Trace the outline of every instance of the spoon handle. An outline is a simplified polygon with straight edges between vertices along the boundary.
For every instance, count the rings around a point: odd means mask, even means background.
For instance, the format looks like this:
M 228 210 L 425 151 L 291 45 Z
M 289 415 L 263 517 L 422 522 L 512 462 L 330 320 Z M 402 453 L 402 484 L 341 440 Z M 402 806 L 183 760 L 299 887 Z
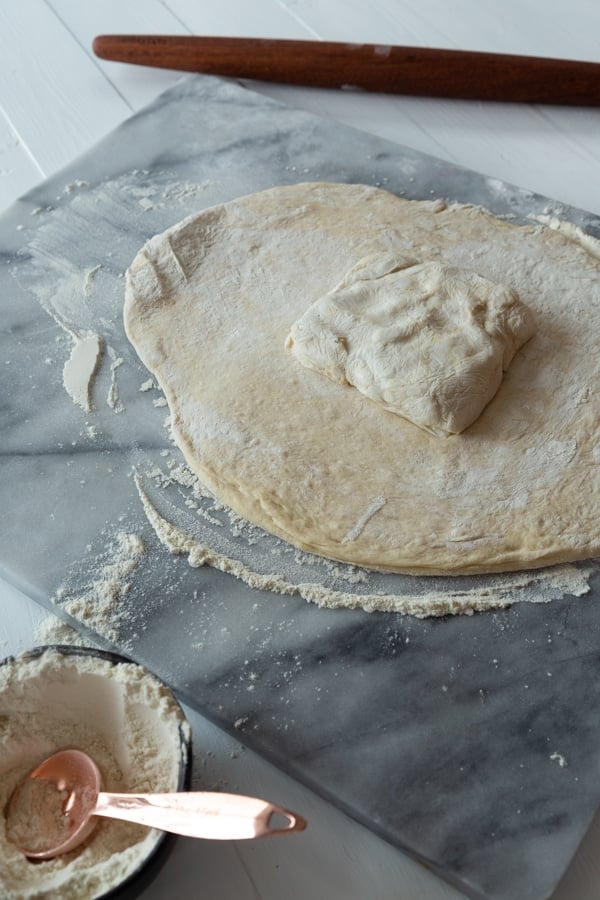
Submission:
M 216 792 L 186 792 L 155 794 L 123 794 L 100 792 L 92 814 L 131 822 L 190 837 L 224 840 L 248 839 L 303 830 L 307 825 L 303 818 L 283 808 L 264 800 L 238 795 Z

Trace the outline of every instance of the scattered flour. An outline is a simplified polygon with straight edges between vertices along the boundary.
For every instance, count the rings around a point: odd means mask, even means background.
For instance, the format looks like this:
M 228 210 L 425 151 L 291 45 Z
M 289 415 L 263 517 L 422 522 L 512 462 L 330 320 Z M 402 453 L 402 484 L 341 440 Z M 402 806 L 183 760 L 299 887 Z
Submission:
M 88 182 L 84 180 L 80 179 L 76 179 L 76 180 L 66 185 L 64 189 L 64 193 L 70 194 L 74 192 L 78 189 L 83 188 L 88 186 Z
M 348 532 L 342 540 L 342 544 L 350 542 L 356 539 L 361 533 L 369 522 L 377 512 L 383 508 L 387 501 L 385 497 L 376 497 L 354 525 Z
M 147 171 L 135 170 L 124 174 L 112 184 L 91 186 L 84 179 L 76 179 L 64 186 L 57 206 L 39 206 L 31 209 L 31 215 L 43 219 L 28 250 L 32 253 L 28 267 L 19 276 L 27 290 L 34 293 L 44 310 L 73 340 L 73 348 L 65 366 L 64 387 L 74 403 L 87 411 L 91 408 L 90 394 L 94 379 L 102 362 L 102 337 L 93 333 L 102 317 L 99 312 L 114 298 L 121 304 L 120 288 L 108 289 L 97 306 L 91 308 L 87 301 L 92 292 L 96 276 L 113 254 L 114 240 L 122 238 L 122 233 L 106 220 L 106 235 L 96 235 L 98 247 L 102 262 L 77 263 L 78 255 L 72 251 L 74 244 L 79 243 L 81 222 L 90 219 L 90 210 L 95 211 L 100 200 L 119 220 L 123 193 L 135 197 L 144 213 L 156 209 L 171 209 L 178 204 L 186 213 L 194 210 L 196 198 L 206 192 L 209 182 L 166 181 L 160 188 L 146 183 Z M 117 413 L 123 411 L 118 402 L 114 380 L 114 369 L 111 364 L 112 381 L 107 402 Z M 105 315 L 111 328 L 114 317 Z M 68 196 L 68 205 L 60 203 Z M 93 362 L 96 343 L 98 351 Z
M 118 387 L 116 377 L 116 371 L 123 363 L 123 358 L 118 356 L 113 348 L 109 346 L 108 353 L 111 360 L 110 369 L 111 380 L 107 398 L 107 405 L 117 413 L 124 413 L 124 408 L 119 400 L 118 391 Z
M 115 540 L 104 555 L 98 561 L 91 579 L 74 595 L 67 586 L 59 587 L 53 601 L 58 602 L 64 611 L 110 641 L 117 642 L 120 625 L 128 614 L 127 605 L 125 600 L 131 585 L 130 577 L 141 561 L 146 551 L 142 540 L 138 535 L 125 532 L 118 532 Z
M 366 611 L 399 612 L 421 618 L 451 614 L 468 614 L 489 609 L 507 607 L 521 600 L 547 602 L 567 593 L 577 597 L 589 592 L 589 578 L 594 568 L 565 564 L 539 570 L 498 575 L 485 585 L 467 589 L 427 591 L 419 595 L 399 592 L 370 594 L 336 590 L 324 584 L 291 581 L 279 574 L 258 572 L 238 559 L 222 554 L 198 540 L 184 529 L 163 517 L 149 498 L 143 486 L 141 478 L 137 472 L 134 477 L 144 511 L 159 540 L 173 554 L 186 556 L 191 567 L 208 565 L 234 576 L 255 589 L 290 595 L 298 595 L 320 607 L 335 608 L 361 608 Z M 535 595 L 531 596 L 526 589 L 535 587 Z
M 94 279 L 97 272 L 103 267 L 99 264 L 86 271 L 83 286 L 83 290 L 84 296 L 89 296 L 91 292 L 93 284 Z
M 559 767 L 563 768 L 567 766 L 567 761 L 563 754 L 557 752 L 553 752 L 550 756 L 550 760 L 554 761 L 558 763 Z
M 73 346 L 69 357 L 63 367 L 63 384 L 66 391 L 76 405 L 88 412 L 92 409 L 91 398 L 91 392 L 93 380 L 99 366 L 102 355 L 102 340 L 99 335 L 92 333 L 83 336 L 70 332 L 73 339 Z
M 53 614 L 49 614 L 43 619 L 38 622 L 35 628 L 34 635 L 37 646 L 56 645 L 89 646 L 90 642 L 74 628 Z

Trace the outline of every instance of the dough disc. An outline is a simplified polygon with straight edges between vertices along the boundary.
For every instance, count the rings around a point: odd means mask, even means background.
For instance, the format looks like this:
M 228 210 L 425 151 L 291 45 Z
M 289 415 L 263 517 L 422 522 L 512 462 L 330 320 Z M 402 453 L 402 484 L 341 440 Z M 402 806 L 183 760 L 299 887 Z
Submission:
M 509 571 L 598 555 L 599 440 L 598 337 L 600 330 L 600 276 L 598 259 L 568 236 L 540 225 L 515 227 L 476 207 L 403 200 L 388 192 L 361 185 L 311 183 L 275 188 L 205 210 L 147 242 L 128 270 L 125 309 L 126 331 L 143 362 L 155 376 L 169 401 L 174 436 L 191 468 L 216 496 L 244 517 L 297 546 L 328 558 L 385 570 L 417 574 L 461 574 Z M 514 288 L 536 318 L 537 332 L 515 355 L 499 389 L 479 418 L 464 433 L 440 438 L 379 407 L 350 386 L 337 384 L 299 364 L 284 346 L 291 325 L 319 297 L 331 290 L 358 259 L 389 251 L 405 257 L 445 262 Z

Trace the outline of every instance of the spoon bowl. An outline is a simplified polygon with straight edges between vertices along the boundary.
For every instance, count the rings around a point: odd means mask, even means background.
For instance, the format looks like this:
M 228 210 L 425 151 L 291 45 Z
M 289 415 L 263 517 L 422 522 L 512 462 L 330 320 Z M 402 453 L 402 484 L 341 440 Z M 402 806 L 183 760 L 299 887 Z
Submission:
M 50 859 L 74 849 L 87 839 L 95 825 L 97 816 L 116 818 L 178 834 L 201 838 L 230 840 L 248 839 L 305 830 L 306 822 L 302 817 L 270 802 L 252 797 L 216 792 L 185 792 L 146 794 L 122 794 L 101 792 L 102 782 L 98 767 L 90 756 L 78 749 L 64 749 L 47 758 L 29 773 L 14 789 L 6 809 L 6 831 L 9 838 L 27 858 L 34 860 Z
M 70 749 L 58 752 L 47 758 L 29 773 L 19 784 L 10 797 L 6 812 L 7 833 L 28 858 L 42 860 L 64 854 L 83 843 L 95 827 L 94 810 L 102 785 L 100 771 L 92 758 L 80 750 Z

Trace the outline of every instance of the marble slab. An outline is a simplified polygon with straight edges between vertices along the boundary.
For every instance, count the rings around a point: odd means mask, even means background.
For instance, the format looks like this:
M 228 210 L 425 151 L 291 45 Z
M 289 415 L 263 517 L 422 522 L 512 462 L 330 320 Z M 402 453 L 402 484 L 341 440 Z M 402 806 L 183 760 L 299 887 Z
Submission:
M 599 218 L 386 141 L 278 104 L 232 82 L 200 76 L 184 80 L 74 163 L 19 201 L 0 221 L 0 436 L 0 575 L 104 645 L 128 653 L 160 675 L 191 705 L 473 898 L 536 900 L 550 896 L 600 803 L 600 577 L 594 564 L 573 569 L 591 586 L 589 593 L 573 597 L 551 581 L 533 582 L 526 590 L 507 588 L 513 607 L 488 613 L 423 620 L 401 615 L 322 609 L 299 598 L 250 589 L 245 583 L 211 567 L 195 568 L 163 547 L 144 513 L 133 471 L 150 501 L 168 519 L 196 535 L 210 533 L 223 549 L 258 565 L 283 566 L 292 580 L 310 576 L 323 584 L 349 584 L 347 574 L 295 553 L 270 537 L 236 526 L 206 498 L 197 499 L 177 470 L 178 456 L 169 439 L 161 394 L 147 387 L 148 376 L 124 336 L 121 317 L 124 271 L 145 239 L 203 207 L 277 184 L 321 180 L 378 184 L 405 197 L 479 203 L 515 221 L 552 211 L 600 236 Z M 77 335 L 101 333 L 105 350 L 93 387 L 93 409 L 85 413 L 63 390 L 62 369 Z M 423 591 L 420 580 L 382 575 L 376 590 Z M 486 582 L 438 579 L 438 589 L 468 593 Z M 147 552 L 137 557 L 130 536 L 141 537 Z

